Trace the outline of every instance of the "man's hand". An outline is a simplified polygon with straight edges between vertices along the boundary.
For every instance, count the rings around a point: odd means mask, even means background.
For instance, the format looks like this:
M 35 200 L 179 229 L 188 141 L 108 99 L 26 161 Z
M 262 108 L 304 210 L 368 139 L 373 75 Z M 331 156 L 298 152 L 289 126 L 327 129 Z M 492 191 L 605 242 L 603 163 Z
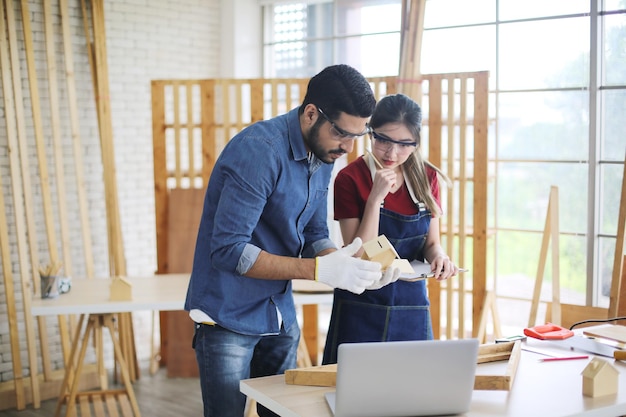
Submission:
M 373 284 L 381 280 L 381 267 L 380 263 L 369 261 L 352 257 L 362 246 L 362 240 L 357 236 L 351 244 L 330 254 L 316 258 L 316 265 L 315 276 L 316 280 L 324 283 L 334 288 L 339 288 L 347 290 L 356 294 L 360 294 Z
M 376 290 L 384 287 L 385 286 L 398 280 L 401 272 L 399 268 L 389 266 L 384 272 L 379 280 L 375 282 L 366 288 L 368 290 Z

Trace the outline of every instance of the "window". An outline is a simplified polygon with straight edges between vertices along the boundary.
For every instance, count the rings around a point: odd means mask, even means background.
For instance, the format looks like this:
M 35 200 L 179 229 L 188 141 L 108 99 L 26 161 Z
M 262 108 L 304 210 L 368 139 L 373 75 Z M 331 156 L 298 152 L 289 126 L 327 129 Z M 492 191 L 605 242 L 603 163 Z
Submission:
M 560 272 L 561 302 L 608 307 L 617 227 L 617 219 L 626 146 L 626 48 L 626 0 L 531 0 L 522 2 L 514 0 L 427 0 L 421 62 L 422 73 L 433 73 L 490 70 L 490 157 L 495 167 L 495 213 L 491 217 L 495 234 L 491 243 L 494 255 L 489 272 L 495 279 L 498 296 L 526 302 L 520 318 L 510 318 L 525 327 L 528 316 L 527 300 L 531 298 L 536 275 L 550 189 L 552 185 L 559 186 Z M 328 64 L 347 63 L 359 68 L 366 76 L 397 75 L 401 1 L 337 0 L 333 2 L 298 3 L 302 21 L 305 28 L 294 32 L 290 41 L 280 40 L 275 23 L 266 26 L 265 53 L 267 77 L 309 77 Z M 276 22 L 292 7 L 282 3 L 276 7 L 266 6 L 267 22 Z M 299 59 L 282 62 L 277 50 L 291 45 Z M 549 256 L 543 282 L 551 281 Z
M 295 2 L 270 4 L 264 7 L 264 76 L 276 78 L 304 78 L 312 76 L 326 66 L 334 64 L 347 64 L 359 69 L 365 76 L 377 76 L 394 75 L 398 73 L 399 57 L 399 47 L 388 47 L 400 44 L 400 27 L 401 5 L 400 0 L 337 0 L 335 1 Z

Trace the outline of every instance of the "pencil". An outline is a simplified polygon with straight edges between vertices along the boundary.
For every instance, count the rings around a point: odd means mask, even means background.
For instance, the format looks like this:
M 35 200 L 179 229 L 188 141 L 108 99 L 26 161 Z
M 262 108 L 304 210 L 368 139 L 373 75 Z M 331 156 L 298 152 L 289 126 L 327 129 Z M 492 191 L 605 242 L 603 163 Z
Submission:
M 380 161 L 370 152 L 366 150 L 366 155 L 370 155 L 376 164 L 380 169 L 384 169 L 384 167 Z
M 581 355 L 579 356 L 557 357 L 542 358 L 538 360 L 541 362 L 555 361 L 570 360 L 586 359 L 589 357 L 586 355 Z

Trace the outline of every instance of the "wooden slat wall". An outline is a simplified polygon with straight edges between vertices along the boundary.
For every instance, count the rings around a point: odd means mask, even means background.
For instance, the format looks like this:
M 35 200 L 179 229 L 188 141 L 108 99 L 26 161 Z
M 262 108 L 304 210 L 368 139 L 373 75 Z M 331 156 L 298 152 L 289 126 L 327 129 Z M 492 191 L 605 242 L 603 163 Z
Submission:
M 0 383 L 0 409 L 15 407 L 21 411 L 29 402 L 38 409 L 41 400 L 58 396 L 64 369 L 54 369 L 49 339 L 49 318 L 40 317 L 35 321 L 30 313 L 31 298 L 40 296 L 39 268 L 58 263 L 62 265 L 62 275 L 72 276 L 76 273 L 91 278 L 94 274 L 93 246 L 84 177 L 84 147 L 80 135 L 79 105 L 76 91 L 71 26 L 67 0 L 41 2 L 42 18 L 30 12 L 28 0 L 1 0 L 0 5 L 0 65 L 4 115 L 6 119 L 6 145 L 10 171 L 0 182 L 0 253 L 8 316 L 14 380 Z M 102 1 L 83 2 L 83 13 L 93 12 L 91 18 L 85 15 L 85 30 L 95 32 L 95 55 L 84 51 L 89 56 L 93 75 L 100 74 L 99 82 L 93 81 L 101 97 L 108 97 L 104 36 L 104 21 Z M 117 232 L 111 240 L 114 244 L 112 273 L 125 274 L 116 191 L 108 189 L 99 200 L 114 204 L 115 213 L 106 213 L 110 229 Z M 60 316 L 57 319 L 62 352 L 61 363 L 67 362 L 72 333 L 76 326 L 76 318 Z M 105 127 L 102 149 L 105 181 L 114 183 L 113 148 L 107 145 L 112 140 L 110 127 Z M 37 44 L 32 38 L 43 28 L 45 47 L 44 68 L 36 68 Z M 88 371 L 81 380 L 81 388 L 95 387 L 98 383 L 93 367 L 88 365 Z M 109 122 L 110 109 L 98 105 L 98 122 Z M 68 168 L 74 172 L 75 187 L 71 187 L 67 176 Z M 72 253 L 72 244 L 82 248 L 82 257 Z M 40 84 L 47 87 L 44 101 L 40 96 Z M 132 326 L 128 323 L 125 331 L 132 339 Z M 32 149 L 36 150 L 36 167 L 32 163 Z M 133 345 L 129 343 L 128 355 L 134 354 Z M 74 229 L 79 228 L 78 237 L 71 237 Z M 78 221 L 73 222 L 69 219 L 75 213 Z M 22 323 L 18 323 L 20 313 L 24 315 Z M 64 66 L 62 70 L 57 66 L 61 61 Z M 67 108 L 65 115 L 58 110 Z M 43 26 L 33 28 L 32 23 Z M 100 234 L 106 230 L 95 230 Z
M 429 102 L 422 103 L 425 119 L 423 133 L 424 150 L 430 159 L 454 180 L 454 189 L 445 193 L 449 203 L 443 207 L 447 214 L 441 221 L 448 252 L 458 264 L 469 268 L 470 272 L 442 285 L 436 282 L 430 282 L 429 292 L 431 299 L 435 338 L 440 338 L 444 328 L 446 337 L 465 337 L 476 334 L 486 293 L 488 157 L 487 153 L 488 103 L 488 72 L 474 72 L 470 73 L 424 75 L 420 81 Z M 168 273 L 167 245 L 168 192 L 176 188 L 205 188 L 213 165 L 224 144 L 236 133 L 252 123 L 281 114 L 299 105 L 306 90 L 308 79 L 215 79 L 211 80 L 158 80 L 152 82 L 155 195 L 158 273 Z M 369 78 L 377 98 L 398 91 L 398 77 Z M 200 157 L 190 152 L 175 151 L 184 148 L 183 142 L 192 127 L 201 140 Z M 302 335 L 310 341 L 309 351 L 312 356 L 316 349 L 317 322 L 313 318 L 311 327 L 306 325 Z M 355 146 L 347 160 L 352 161 L 363 153 L 366 144 L 364 140 Z M 465 329 L 464 311 L 471 307 L 470 334 Z M 307 308 L 306 313 L 314 318 L 318 310 Z M 188 99 L 187 94 L 191 91 L 198 95 Z M 451 156 L 457 148 L 462 156 Z M 442 147 L 443 133 L 448 143 Z M 198 118 L 189 123 L 190 114 Z M 471 222 L 465 217 L 472 212 Z M 468 259 L 468 253 L 473 253 L 473 259 Z M 443 302 L 448 306 L 442 310 Z M 189 111 L 190 102 L 194 109 Z

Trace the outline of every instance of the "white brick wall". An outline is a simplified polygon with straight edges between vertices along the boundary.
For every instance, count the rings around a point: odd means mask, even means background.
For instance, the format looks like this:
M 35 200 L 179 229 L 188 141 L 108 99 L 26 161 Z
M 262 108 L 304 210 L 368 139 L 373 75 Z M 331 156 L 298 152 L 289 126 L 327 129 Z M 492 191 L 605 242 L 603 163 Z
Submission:
M 106 0 L 105 7 L 111 108 L 119 202 L 128 275 L 152 274 L 156 269 L 156 256 L 153 177 L 150 81 L 154 79 L 219 77 L 220 67 L 221 0 Z M 93 93 L 79 0 L 69 0 L 77 95 L 83 152 L 85 178 L 97 275 L 107 275 L 107 247 L 101 158 Z M 44 264 L 48 257 L 36 152 L 29 98 L 19 2 L 14 2 L 18 26 L 25 114 L 29 146 L 29 158 L 40 259 Z M 42 0 L 33 0 L 29 2 L 45 137 L 50 144 L 51 127 Z M 54 20 L 60 105 L 63 153 L 72 156 L 63 55 L 58 0 L 51 0 Z M 83 255 L 76 188 L 76 175 L 71 158 L 66 158 L 64 168 L 72 259 L 82 259 Z M 6 113 L 4 102 L 4 89 L 0 86 L 0 177 L 10 226 L 15 224 L 11 195 Z M 0 267 L 0 382 L 13 379 L 4 275 Z M 15 227 L 9 227 L 14 281 L 18 306 L 22 366 L 27 369 L 26 344 L 24 332 L 16 232 Z M 134 314 L 138 355 L 141 360 L 149 356 L 150 314 Z M 48 317 L 50 350 L 54 369 L 60 366 L 60 349 L 56 331 L 56 319 Z M 73 271 L 74 276 L 85 274 L 84 263 L 77 262 Z M 55 188 L 52 195 L 55 213 L 58 208 Z M 49 159 L 50 177 L 54 176 L 54 164 Z M 57 239 L 62 238 L 57 225 Z M 51 159 L 52 149 L 50 145 L 48 151 Z

